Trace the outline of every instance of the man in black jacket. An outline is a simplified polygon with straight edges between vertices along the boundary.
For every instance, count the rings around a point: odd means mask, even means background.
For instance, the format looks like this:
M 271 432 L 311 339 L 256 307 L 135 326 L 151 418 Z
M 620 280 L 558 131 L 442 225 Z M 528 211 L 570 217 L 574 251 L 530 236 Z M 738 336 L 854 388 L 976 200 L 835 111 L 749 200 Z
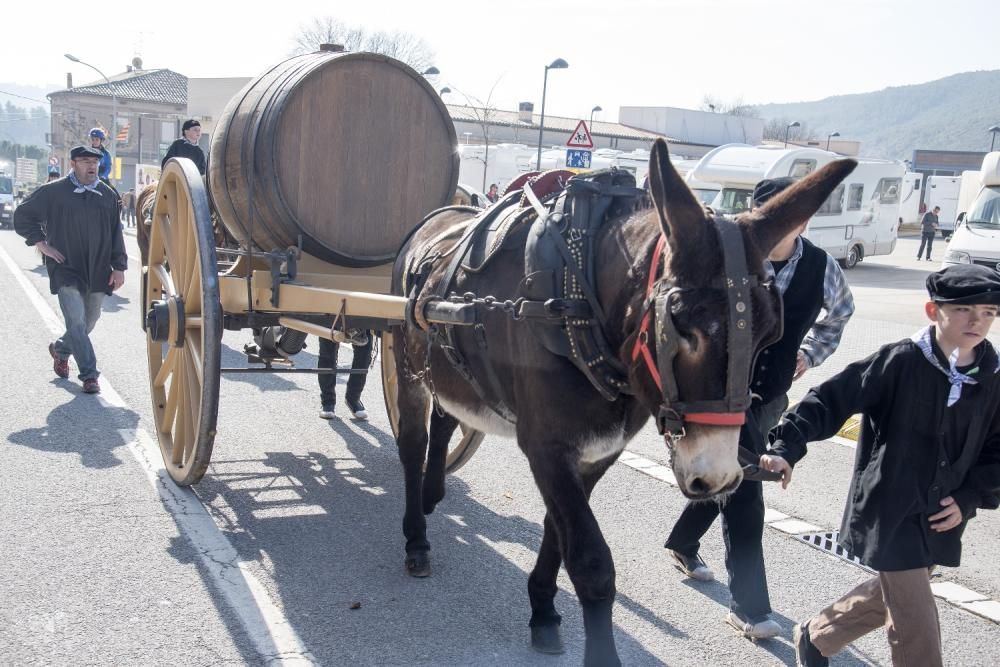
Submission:
M 928 573 L 935 566 L 959 566 L 962 534 L 978 508 L 995 509 L 1000 501 L 1000 381 L 996 351 L 986 338 L 1000 306 L 1000 274 L 978 265 L 955 265 L 930 275 L 926 281 L 930 299 L 924 310 L 932 323 L 909 339 L 890 344 L 813 389 L 772 433 L 774 444 L 770 454 L 761 457 L 761 467 L 783 474 L 783 487 L 790 482 L 793 466 L 806 454 L 806 443 L 832 437 L 850 415 L 861 412 L 862 425 L 848 499 L 839 535 L 840 544 L 878 574 L 794 629 L 799 665 L 826 666 L 828 658 L 859 637 L 886 625 L 894 665 L 942 665 L 939 622 Z
M 781 339 L 760 354 L 753 371 L 750 387 L 755 396 L 740 436 L 740 445 L 757 455 L 765 452 L 765 435 L 778 422 L 788 405 L 787 392 L 793 381 L 809 369 L 822 363 L 838 346 L 844 327 L 854 311 L 853 299 L 843 274 L 833 257 L 801 237 L 806 227 L 805 222 L 774 247 L 768 259 L 783 305 L 783 333 Z M 744 480 L 721 508 L 717 503 L 689 502 L 674 526 L 665 545 L 680 570 L 694 579 L 711 580 L 715 576 L 699 556 L 700 540 L 721 512 L 731 599 L 727 622 L 748 637 L 756 639 L 772 638 L 780 633 L 781 627 L 768 617 L 771 612 L 763 555 L 764 506 L 761 481 Z M 763 180 L 754 188 L 753 205 L 758 208 L 795 182 L 790 177 Z M 823 319 L 818 319 L 823 309 L 827 311 Z
M 199 120 L 189 119 L 183 123 L 182 128 L 183 137 L 174 141 L 169 148 L 161 163 L 161 168 L 165 167 L 166 161 L 173 157 L 183 157 L 191 159 L 195 164 L 200 174 L 204 175 L 206 171 L 206 161 L 204 153 L 198 144 L 202 131 Z
M 43 255 L 49 276 L 51 293 L 57 295 L 66 326 L 65 334 L 49 346 L 54 371 L 61 379 L 69 376 L 68 358 L 71 354 L 76 360 L 84 393 L 99 393 L 97 361 L 89 336 L 99 317 L 104 297 L 123 286 L 127 259 L 119 213 L 120 202 L 114 190 L 97 177 L 102 154 L 95 149 L 79 146 L 71 150 L 71 171 L 67 177 L 40 186 L 16 209 L 14 217 L 15 231 Z

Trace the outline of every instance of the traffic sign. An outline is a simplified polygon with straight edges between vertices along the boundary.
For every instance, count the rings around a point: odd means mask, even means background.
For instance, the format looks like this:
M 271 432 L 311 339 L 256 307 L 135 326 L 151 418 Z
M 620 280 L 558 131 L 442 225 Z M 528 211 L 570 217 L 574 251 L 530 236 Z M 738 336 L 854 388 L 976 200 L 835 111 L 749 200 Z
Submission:
M 592 155 L 591 151 L 582 149 L 568 149 L 566 152 L 566 166 L 570 168 L 590 169 Z
M 592 137 L 585 121 L 581 119 L 566 144 L 568 148 L 592 149 L 594 145 Z

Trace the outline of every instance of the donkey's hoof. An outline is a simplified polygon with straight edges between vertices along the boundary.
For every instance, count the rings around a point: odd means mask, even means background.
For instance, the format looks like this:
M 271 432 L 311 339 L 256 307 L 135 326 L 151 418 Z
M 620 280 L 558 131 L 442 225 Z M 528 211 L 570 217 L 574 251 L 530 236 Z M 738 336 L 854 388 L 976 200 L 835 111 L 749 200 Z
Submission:
M 405 566 L 408 574 L 413 577 L 422 578 L 427 577 L 431 575 L 431 568 L 429 555 L 425 552 L 419 552 L 408 556 L 405 560 Z
M 540 653 L 553 655 L 562 654 L 566 651 L 561 638 L 560 628 L 559 625 L 544 625 L 531 628 L 531 644 L 533 649 Z

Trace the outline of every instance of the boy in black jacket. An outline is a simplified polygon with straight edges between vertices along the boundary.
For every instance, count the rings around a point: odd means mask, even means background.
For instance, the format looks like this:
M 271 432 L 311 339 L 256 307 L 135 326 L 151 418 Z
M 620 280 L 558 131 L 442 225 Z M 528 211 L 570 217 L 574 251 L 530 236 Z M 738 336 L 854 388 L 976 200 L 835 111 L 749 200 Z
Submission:
M 956 265 L 932 274 L 926 279 L 930 300 L 924 309 L 932 324 L 906 340 L 891 344 L 813 389 L 771 434 L 774 442 L 770 455 L 761 456 L 761 467 L 783 474 L 783 487 L 791 481 L 791 467 L 806 454 L 806 443 L 832 437 L 851 414 L 862 413 L 862 427 L 851 486 L 840 532 L 840 544 L 879 574 L 794 629 L 798 665 L 827 665 L 827 659 L 855 639 L 886 625 L 894 665 L 941 665 L 940 629 L 928 574 L 934 566 L 959 566 L 963 530 L 978 508 L 996 509 L 1000 490 L 1000 381 L 996 351 L 985 338 L 1000 306 L 1000 274 L 980 265 Z

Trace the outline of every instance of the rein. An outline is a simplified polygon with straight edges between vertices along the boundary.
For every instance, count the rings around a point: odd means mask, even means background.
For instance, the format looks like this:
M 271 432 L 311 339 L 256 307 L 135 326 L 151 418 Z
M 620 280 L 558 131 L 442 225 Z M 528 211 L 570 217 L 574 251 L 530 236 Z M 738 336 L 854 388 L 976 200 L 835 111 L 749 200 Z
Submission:
M 695 401 L 688 403 L 681 402 L 673 367 L 674 358 L 678 352 L 678 334 L 670 310 L 670 303 L 674 294 L 683 290 L 671 281 L 658 279 L 667 238 L 661 234 L 654 249 L 646 291 L 646 305 L 632 353 L 633 362 L 641 358 L 661 393 L 663 400 L 657 416 L 657 426 L 661 435 L 667 435 L 675 440 L 685 436 L 684 423 L 693 423 L 720 426 L 742 426 L 745 422 L 745 413 L 752 400 L 748 389 L 752 351 L 752 314 L 749 305 L 750 289 L 757 284 L 757 278 L 748 273 L 741 232 L 735 223 L 716 217 L 713 222 L 723 250 L 725 277 L 713 282 L 713 286 L 726 289 L 728 306 L 728 353 L 726 395 L 723 399 Z M 656 361 L 650 346 L 651 335 L 655 346 Z

